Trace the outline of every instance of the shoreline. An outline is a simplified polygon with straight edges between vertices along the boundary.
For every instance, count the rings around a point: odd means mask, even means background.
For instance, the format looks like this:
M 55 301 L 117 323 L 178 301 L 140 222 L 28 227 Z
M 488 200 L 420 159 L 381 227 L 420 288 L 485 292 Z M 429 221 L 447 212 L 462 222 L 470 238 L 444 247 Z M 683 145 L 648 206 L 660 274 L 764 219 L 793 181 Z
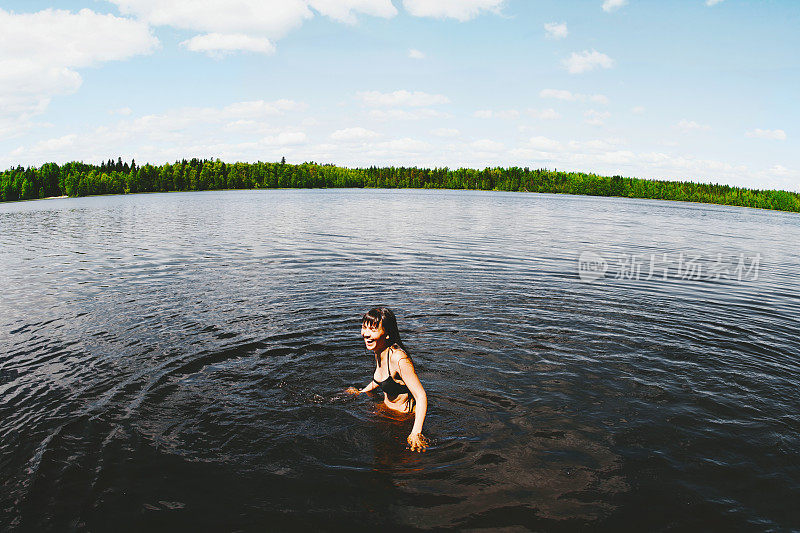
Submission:
M 0 205 L 45 200 L 72 199 L 96 197 L 115 197 L 154 194 L 194 193 L 246 191 L 295 190 L 383 190 L 387 191 L 400 190 L 435 191 L 468 191 L 489 193 L 496 192 L 523 194 L 534 194 L 568 196 L 604 199 L 618 199 L 641 200 L 659 202 L 684 203 L 684 204 L 753 209 L 765 211 L 792 214 L 799 214 L 794 211 L 762 207 L 720 203 L 685 200 L 628 196 L 578 194 L 566 192 L 549 192 L 524 190 L 510 191 L 498 189 L 482 189 L 402 187 L 269 187 L 267 188 L 229 188 L 196 190 L 146 191 L 89 195 L 72 197 L 67 195 L 21 200 L 0 201 Z

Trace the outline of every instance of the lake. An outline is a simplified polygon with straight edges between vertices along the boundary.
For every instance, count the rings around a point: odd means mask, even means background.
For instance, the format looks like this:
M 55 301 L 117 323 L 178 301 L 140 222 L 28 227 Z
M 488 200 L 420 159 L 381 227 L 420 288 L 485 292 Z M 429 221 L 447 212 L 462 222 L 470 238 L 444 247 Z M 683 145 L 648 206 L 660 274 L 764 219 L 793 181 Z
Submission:
M 333 189 L 176 193 L 47 200 L 0 205 L 0 530 L 325 530 L 379 526 L 392 530 L 454 529 L 564 530 L 788 530 L 800 528 L 800 278 L 800 218 L 797 214 L 676 202 L 503 192 Z M 430 401 L 424 431 L 434 444 L 423 454 L 404 448 L 414 418 L 388 413 L 376 397 L 343 394 L 348 385 L 366 386 L 375 365 L 360 336 L 360 316 L 376 304 L 391 307 Z

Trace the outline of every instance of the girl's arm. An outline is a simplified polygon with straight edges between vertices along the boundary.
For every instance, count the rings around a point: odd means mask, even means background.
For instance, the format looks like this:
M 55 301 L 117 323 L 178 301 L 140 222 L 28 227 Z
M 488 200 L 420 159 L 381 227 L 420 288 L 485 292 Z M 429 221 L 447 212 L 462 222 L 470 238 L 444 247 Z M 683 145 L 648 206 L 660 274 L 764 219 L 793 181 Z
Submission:
M 399 359 L 398 366 L 401 377 L 413 396 L 416 402 L 415 413 L 415 420 L 410 434 L 407 440 L 412 450 L 417 451 L 421 451 L 427 446 L 427 440 L 422 434 L 422 429 L 427 410 L 427 395 L 417 375 L 411 360 L 406 356 Z
M 378 384 L 373 379 L 370 383 L 370 384 L 365 387 L 364 388 L 359 390 L 359 393 L 364 393 L 369 392 L 373 390 L 378 387 Z
M 346 389 L 346 392 L 353 394 L 357 394 L 369 392 L 373 390 L 378 387 L 377 383 L 373 380 L 367 386 L 362 389 L 357 389 L 352 386 Z

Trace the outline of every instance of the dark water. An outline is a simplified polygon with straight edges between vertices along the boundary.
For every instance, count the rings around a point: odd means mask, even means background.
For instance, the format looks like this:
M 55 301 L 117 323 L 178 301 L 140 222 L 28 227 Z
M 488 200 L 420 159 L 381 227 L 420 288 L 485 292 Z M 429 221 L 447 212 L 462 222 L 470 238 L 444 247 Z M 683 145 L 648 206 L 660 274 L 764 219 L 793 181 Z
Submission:
M 0 204 L 0 530 L 320 530 L 382 526 L 386 529 L 621 530 L 800 530 L 800 363 L 800 216 L 749 209 L 621 199 L 453 191 L 283 190 L 126 196 Z M 347 385 L 368 383 L 374 366 L 359 337 L 359 315 L 377 303 L 393 307 L 430 401 L 424 431 L 435 444 L 423 455 L 404 449 L 412 418 L 387 413 L 374 398 L 342 394 Z M 578 258 L 587 252 L 606 262 L 606 277 L 587 284 L 579 274 Z

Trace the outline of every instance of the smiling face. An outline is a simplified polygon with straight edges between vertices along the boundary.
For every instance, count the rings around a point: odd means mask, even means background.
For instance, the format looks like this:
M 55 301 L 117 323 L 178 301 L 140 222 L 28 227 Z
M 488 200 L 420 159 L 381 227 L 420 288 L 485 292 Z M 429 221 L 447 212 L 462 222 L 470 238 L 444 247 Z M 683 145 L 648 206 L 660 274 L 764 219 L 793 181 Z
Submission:
M 362 324 L 361 335 L 364 340 L 366 348 L 373 351 L 382 351 L 388 341 L 386 332 L 384 330 L 381 324 L 374 325 L 366 322 Z

